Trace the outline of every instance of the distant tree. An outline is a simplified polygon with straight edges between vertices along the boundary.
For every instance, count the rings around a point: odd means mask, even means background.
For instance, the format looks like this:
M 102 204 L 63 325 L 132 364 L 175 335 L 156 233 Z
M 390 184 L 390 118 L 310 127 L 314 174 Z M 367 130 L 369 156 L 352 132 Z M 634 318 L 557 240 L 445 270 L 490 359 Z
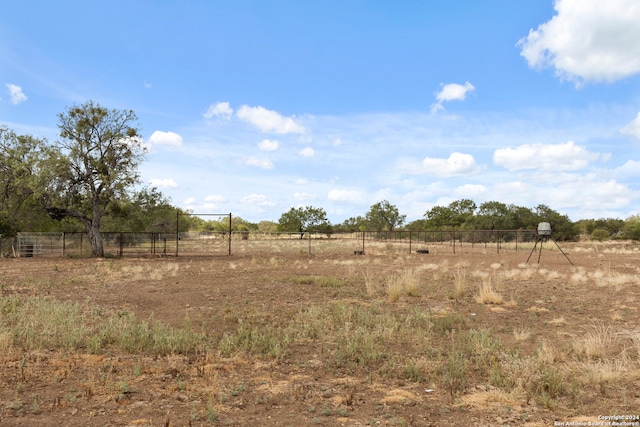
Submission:
M 609 239 L 611 234 L 607 231 L 609 230 L 601 229 L 596 229 L 592 231 L 591 236 L 592 240 L 599 241 L 604 241 Z
M 301 234 L 301 239 L 306 232 L 314 232 L 331 233 L 331 226 L 326 216 L 326 212 L 321 208 L 317 208 L 310 206 L 302 208 L 292 208 L 288 211 L 282 214 L 278 223 L 278 231 L 291 232 L 296 232 Z
M 378 231 L 392 231 L 403 224 L 406 219 L 406 215 L 400 215 L 398 208 L 387 201 L 384 200 L 371 206 L 365 217 L 368 226 L 371 230 Z
M 625 224 L 623 230 L 623 236 L 627 239 L 636 240 L 640 240 L 640 215 L 633 215 L 625 220 Z
M 59 220 L 66 217 L 71 217 L 81 222 L 85 228 L 92 247 L 92 257 L 104 257 L 104 252 L 100 228 L 102 218 L 109 204 L 120 198 L 125 198 L 138 181 L 138 167 L 144 157 L 145 151 L 135 123 L 137 117 L 132 110 L 109 110 L 90 101 L 82 105 L 71 107 L 64 113 L 59 114 L 59 125 L 61 140 L 53 145 L 46 167 L 47 174 L 43 174 L 41 184 L 43 188 L 42 199 L 46 211 L 50 217 Z
M 418 231 L 423 230 L 427 228 L 427 223 L 425 219 L 418 219 L 408 223 L 405 227 L 405 229 L 414 231 Z
M 508 219 L 509 210 L 507 205 L 503 203 L 495 201 L 483 202 L 479 207 L 477 214 L 474 220 L 475 227 L 474 228 L 482 230 L 496 230 L 507 229 L 510 227 Z
M 425 224 L 428 229 L 437 229 L 454 226 L 454 213 L 450 207 L 436 205 L 425 213 Z
M 264 220 L 259 222 L 257 226 L 257 230 L 260 232 L 265 233 L 277 232 L 278 228 L 278 224 L 272 221 Z
M 367 227 L 367 223 L 366 218 L 360 216 L 355 217 L 351 217 L 343 222 L 341 225 L 334 226 L 334 230 L 338 231 L 349 232 L 364 231 Z
M 446 228 L 460 228 L 465 224 L 471 226 L 476 206 L 474 201 L 467 199 L 462 199 L 450 203 L 447 207 L 439 206 L 435 206 L 425 213 L 426 223 L 427 228 L 433 229 Z
M 176 215 L 177 209 L 171 204 L 171 200 L 165 196 L 156 187 L 146 187 L 129 196 L 120 198 L 111 202 L 107 207 L 101 225 L 101 230 L 115 232 L 126 231 L 174 233 L 176 228 Z M 184 217 L 180 222 L 181 231 L 186 231 L 183 224 L 187 222 Z M 179 209 L 179 213 L 187 213 Z
M 577 240 L 580 232 L 579 227 L 571 222 L 567 215 L 562 215 L 544 204 L 540 204 L 535 209 L 535 218 L 538 223 L 543 222 L 550 222 L 552 229 L 554 238 L 557 240 Z M 535 227 L 537 228 L 537 223 Z
M 583 219 L 574 223 L 579 229 L 582 234 L 591 235 L 594 239 L 593 233 L 597 230 L 602 230 L 597 233 L 601 238 L 603 234 L 602 231 L 606 231 L 608 235 L 607 238 L 612 237 L 619 237 L 623 234 L 623 230 L 625 225 L 625 221 L 620 219 L 608 218 L 602 218 L 598 219 Z
M 45 141 L 26 135 L 19 135 L 4 126 L 0 126 L 0 234 L 8 235 L 20 230 L 47 231 L 52 228 L 53 223 L 44 212 L 38 196 L 43 192 L 38 187 L 39 174 L 42 169 L 43 161 L 48 155 L 48 148 Z
M 506 229 L 528 229 L 532 230 L 537 229 L 538 219 L 531 209 L 524 207 L 511 204 L 512 205 L 508 205 L 508 210 L 505 230 Z
M 466 224 L 471 223 L 471 221 L 477 208 L 476 204 L 473 200 L 467 199 L 461 199 L 451 203 L 449 206 L 454 214 L 454 220 L 456 224 L 453 226 L 461 227 Z

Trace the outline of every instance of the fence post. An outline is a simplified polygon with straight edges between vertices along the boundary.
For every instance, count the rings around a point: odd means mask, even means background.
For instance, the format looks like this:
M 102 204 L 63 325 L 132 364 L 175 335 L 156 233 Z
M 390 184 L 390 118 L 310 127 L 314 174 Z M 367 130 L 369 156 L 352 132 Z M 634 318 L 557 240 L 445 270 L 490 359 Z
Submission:
M 232 237 L 232 213 L 229 213 L 229 242 L 228 255 L 231 256 L 231 249 L 232 245 L 231 241 Z
M 179 251 L 179 246 L 178 248 L 179 242 L 179 217 L 180 215 L 179 210 L 176 210 L 176 251 L 175 255 L 177 258 Z
M 452 232 L 453 249 L 453 254 L 457 253 L 456 252 L 456 243 L 455 238 L 456 240 L 455 231 L 454 229 Z

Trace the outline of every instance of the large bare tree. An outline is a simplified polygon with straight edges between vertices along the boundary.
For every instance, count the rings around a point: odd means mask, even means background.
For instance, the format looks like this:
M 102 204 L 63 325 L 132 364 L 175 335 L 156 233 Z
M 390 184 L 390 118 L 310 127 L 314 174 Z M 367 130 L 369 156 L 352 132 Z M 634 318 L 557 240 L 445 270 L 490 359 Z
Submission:
M 82 105 L 70 107 L 66 112 L 58 115 L 61 140 L 54 143 L 52 152 L 45 164 L 48 176 L 43 184 L 44 189 L 43 198 L 45 209 L 49 216 L 57 220 L 67 217 L 75 218 L 83 223 L 91 243 L 93 257 L 104 257 L 104 252 L 100 229 L 100 223 L 107 206 L 115 199 L 126 196 L 139 181 L 138 166 L 144 158 L 145 148 L 137 127 L 137 117 L 132 110 L 109 110 L 91 101 Z

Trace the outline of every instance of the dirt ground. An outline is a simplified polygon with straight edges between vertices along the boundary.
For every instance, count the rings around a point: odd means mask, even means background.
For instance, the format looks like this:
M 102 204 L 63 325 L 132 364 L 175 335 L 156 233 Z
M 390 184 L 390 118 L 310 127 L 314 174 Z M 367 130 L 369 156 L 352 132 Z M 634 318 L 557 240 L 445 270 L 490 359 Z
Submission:
M 1 297 L 46 298 L 79 303 L 83 307 L 110 313 L 132 312 L 141 319 L 150 319 L 178 328 L 188 325 L 218 343 L 245 321 L 264 329 L 290 323 L 302 309 L 338 302 L 406 313 L 419 309 L 434 316 L 440 313 L 455 314 L 467 328 L 488 331 L 503 347 L 524 357 L 541 359 L 541 346 L 558 349 L 547 364 L 562 366 L 565 391 L 547 401 L 494 386 L 490 378 L 469 367 L 458 391 L 439 378 L 442 371 L 423 363 L 413 375 L 403 375 L 380 368 L 368 370 L 368 365 L 331 363 L 336 344 L 317 339 L 288 342 L 287 351 L 276 357 L 254 351 L 224 353 L 207 347 L 189 353 L 160 355 L 104 349 L 97 352 L 60 348 L 24 348 L 10 338 L 0 339 L 0 422 L 1 426 L 189 426 L 211 425 L 354 426 L 379 425 L 413 426 L 506 425 L 550 426 L 603 421 L 598 416 L 625 416 L 633 423 L 640 412 L 640 250 L 631 243 L 602 244 L 576 243 L 562 245 L 574 266 L 558 250 L 545 250 L 538 265 L 537 254 L 525 265 L 529 251 L 463 251 L 456 253 L 407 254 L 381 251 L 362 255 L 241 255 L 188 258 L 184 257 L 101 259 L 0 259 Z M 591 358 L 586 350 L 582 355 L 576 343 L 596 330 L 604 333 L 611 347 L 611 352 Z M 392 299 L 388 289 L 389 277 L 413 270 L 418 278 L 418 288 Z M 493 303 L 478 301 L 478 290 L 482 282 L 491 278 L 504 301 Z M 414 348 L 388 350 L 412 360 Z M 456 281 L 466 280 L 466 291 L 453 296 Z M 455 326 L 441 340 L 455 339 Z M 433 360 L 448 360 L 438 348 Z

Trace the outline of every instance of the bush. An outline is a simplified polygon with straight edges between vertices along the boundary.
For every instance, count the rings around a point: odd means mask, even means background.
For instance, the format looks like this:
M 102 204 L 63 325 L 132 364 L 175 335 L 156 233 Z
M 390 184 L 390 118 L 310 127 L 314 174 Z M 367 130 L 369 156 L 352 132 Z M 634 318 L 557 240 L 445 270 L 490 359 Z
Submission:
M 591 236 L 592 240 L 601 241 L 608 240 L 610 236 L 609 232 L 607 230 L 603 229 L 595 229 L 591 234 Z

